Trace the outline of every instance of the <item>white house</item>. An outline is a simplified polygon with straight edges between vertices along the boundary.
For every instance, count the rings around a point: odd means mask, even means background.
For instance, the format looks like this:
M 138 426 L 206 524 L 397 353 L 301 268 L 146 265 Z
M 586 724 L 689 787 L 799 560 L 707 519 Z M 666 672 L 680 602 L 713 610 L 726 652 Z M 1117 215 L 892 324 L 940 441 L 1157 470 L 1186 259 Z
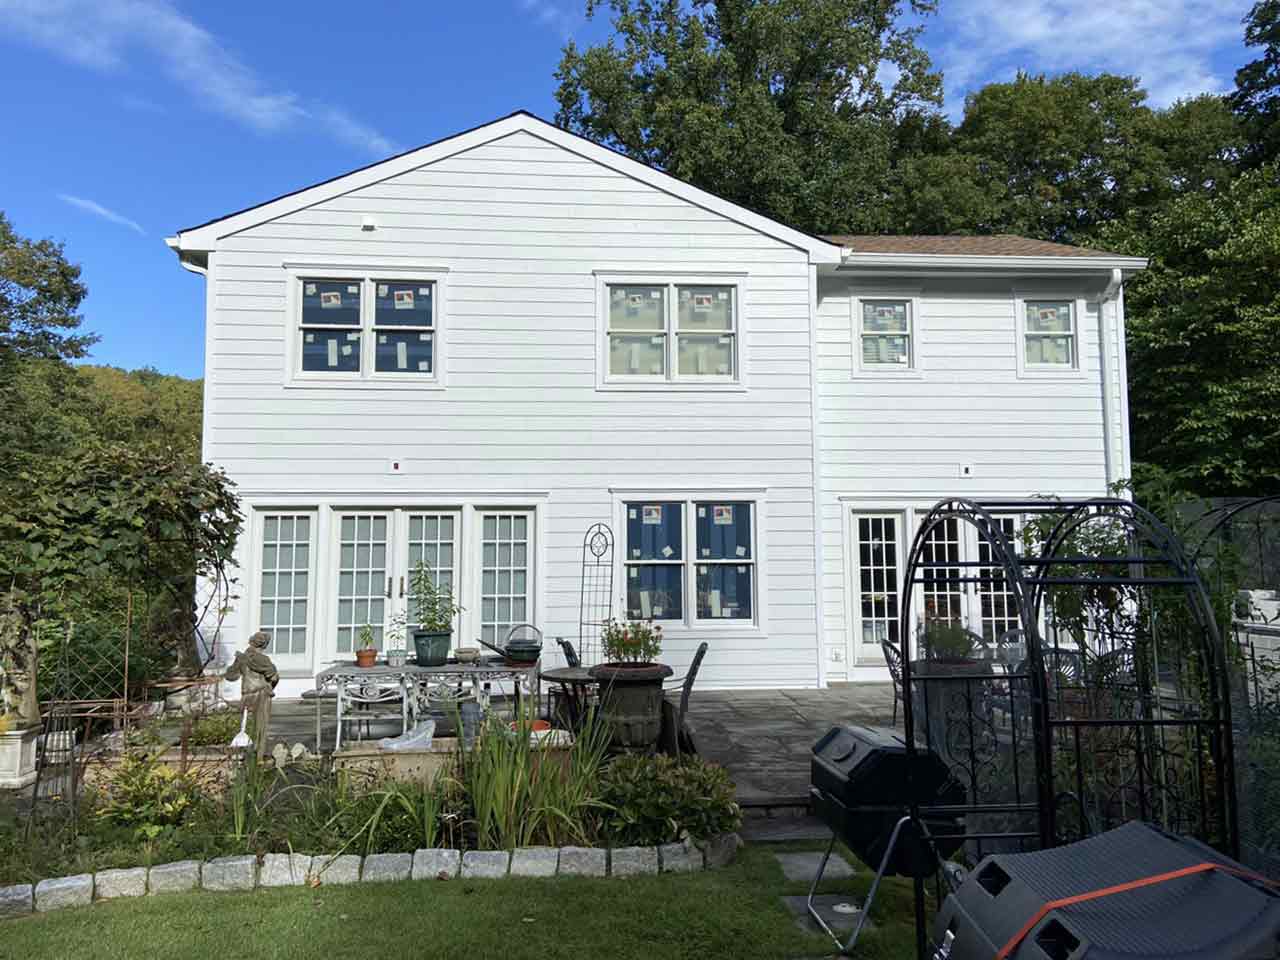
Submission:
M 404 602 L 404 579 L 421 558 L 450 582 L 464 607 L 454 637 L 502 639 L 509 624 L 531 620 L 551 636 L 577 639 L 583 534 L 600 520 L 616 532 L 614 613 L 663 623 L 666 659 L 679 669 L 703 639 L 711 645 L 699 683 L 725 687 L 814 687 L 836 680 L 880 677 L 893 583 L 915 510 L 947 494 L 1097 494 L 1128 473 L 1122 280 L 1145 261 L 1016 238 L 812 237 L 520 113 L 181 232 L 167 241 L 187 268 L 207 277 L 204 454 L 237 482 L 249 522 L 239 550 L 239 598 L 220 631 L 228 651 L 259 627 L 270 630 L 286 693 L 299 693 L 328 662 L 347 657 L 363 623 L 380 631 Z M 978 626 L 993 626 L 993 598 L 944 597 Z M 955 542 L 957 556 L 981 548 Z

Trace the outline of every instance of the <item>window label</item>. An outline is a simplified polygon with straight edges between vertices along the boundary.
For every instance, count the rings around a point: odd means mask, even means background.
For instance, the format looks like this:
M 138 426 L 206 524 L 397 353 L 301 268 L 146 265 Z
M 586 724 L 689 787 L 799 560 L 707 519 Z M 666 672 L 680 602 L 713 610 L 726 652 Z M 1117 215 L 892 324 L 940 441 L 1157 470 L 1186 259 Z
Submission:
M 713 507 L 713 523 L 716 525 L 733 525 L 733 506 L 717 505 Z
M 662 522 L 662 505 L 645 505 L 643 508 L 643 514 L 642 523 L 649 525 L 660 525 Z

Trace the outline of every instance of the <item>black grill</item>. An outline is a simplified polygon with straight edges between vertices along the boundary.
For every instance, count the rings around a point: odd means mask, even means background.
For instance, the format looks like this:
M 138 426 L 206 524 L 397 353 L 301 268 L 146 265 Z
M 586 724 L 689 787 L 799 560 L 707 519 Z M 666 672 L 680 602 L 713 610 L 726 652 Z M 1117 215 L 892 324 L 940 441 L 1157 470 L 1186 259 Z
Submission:
M 922 806 L 962 805 L 966 798 L 963 787 L 952 779 L 944 762 L 934 753 L 919 747 L 912 758 L 901 735 L 893 729 L 847 725 L 834 727 L 814 745 L 811 766 L 811 799 L 815 814 L 872 870 L 879 867 L 895 825 L 907 813 L 913 798 Z M 930 874 L 938 867 L 938 857 L 948 857 L 960 847 L 963 828 L 959 819 L 938 814 L 920 817 L 936 843 L 936 856 L 913 823 L 904 828 L 885 873 L 919 878 Z

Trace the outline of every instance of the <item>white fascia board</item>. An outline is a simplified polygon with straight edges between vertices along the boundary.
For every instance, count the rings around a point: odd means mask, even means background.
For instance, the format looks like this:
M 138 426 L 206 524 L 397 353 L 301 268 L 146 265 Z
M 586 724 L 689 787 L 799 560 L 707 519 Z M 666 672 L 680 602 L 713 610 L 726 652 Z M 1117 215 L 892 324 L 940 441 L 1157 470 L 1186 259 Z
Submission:
M 1000 273 L 1109 273 L 1117 268 L 1126 274 L 1146 269 L 1148 262 L 1147 258 L 1116 256 L 1004 256 L 867 253 L 852 252 L 844 256 L 837 270 L 843 272 L 866 270 L 904 269 L 914 271 L 980 271 Z
M 287 214 L 403 174 L 517 132 L 525 132 L 672 195 L 807 252 L 811 264 L 840 264 L 841 247 L 784 225 L 555 126 L 529 114 L 515 114 L 316 185 L 179 233 L 174 248 L 180 251 L 211 251 L 219 239 Z

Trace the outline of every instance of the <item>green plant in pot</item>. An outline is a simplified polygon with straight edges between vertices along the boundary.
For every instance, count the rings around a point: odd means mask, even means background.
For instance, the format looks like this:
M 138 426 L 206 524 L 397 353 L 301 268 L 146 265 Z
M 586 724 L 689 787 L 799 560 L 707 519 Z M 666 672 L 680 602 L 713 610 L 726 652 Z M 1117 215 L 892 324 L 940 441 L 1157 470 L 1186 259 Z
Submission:
M 973 653 L 977 644 L 977 638 L 964 627 L 948 621 L 929 621 L 925 626 L 921 639 L 921 646 L 928 661 L 950 663 L 974 663 Z
M 417 664 L 424 666 L 438 666 L 446 663 L 452 642 L 453 621 L 463 608 L 456 603 L 450 590 L 439 586 L 427 565 L 419 562 L 410 577 L 411 595 L 410 606 L 413 612 L 413 619 L 416 624 L 413 634 Z
M 651 621 L 621 622 L 609 620 L 602 631 L 601 642 L 606 662 L 591 668 L 591 675 L 600 683 L 601 713 L 611 727 L 613 746 L 633 750 L 648 750 L 656 742 L 661 731 L 662 682 L 674 673 L 670 666 L 655 661 L 662 649 L 662 628 Z
M 360 629 L 357 636 L 355 655 L 357 666 L 364 668 L 374 667 L 376 661 L 377 651 L 374 632 L 372 626 L 366 623 Z

